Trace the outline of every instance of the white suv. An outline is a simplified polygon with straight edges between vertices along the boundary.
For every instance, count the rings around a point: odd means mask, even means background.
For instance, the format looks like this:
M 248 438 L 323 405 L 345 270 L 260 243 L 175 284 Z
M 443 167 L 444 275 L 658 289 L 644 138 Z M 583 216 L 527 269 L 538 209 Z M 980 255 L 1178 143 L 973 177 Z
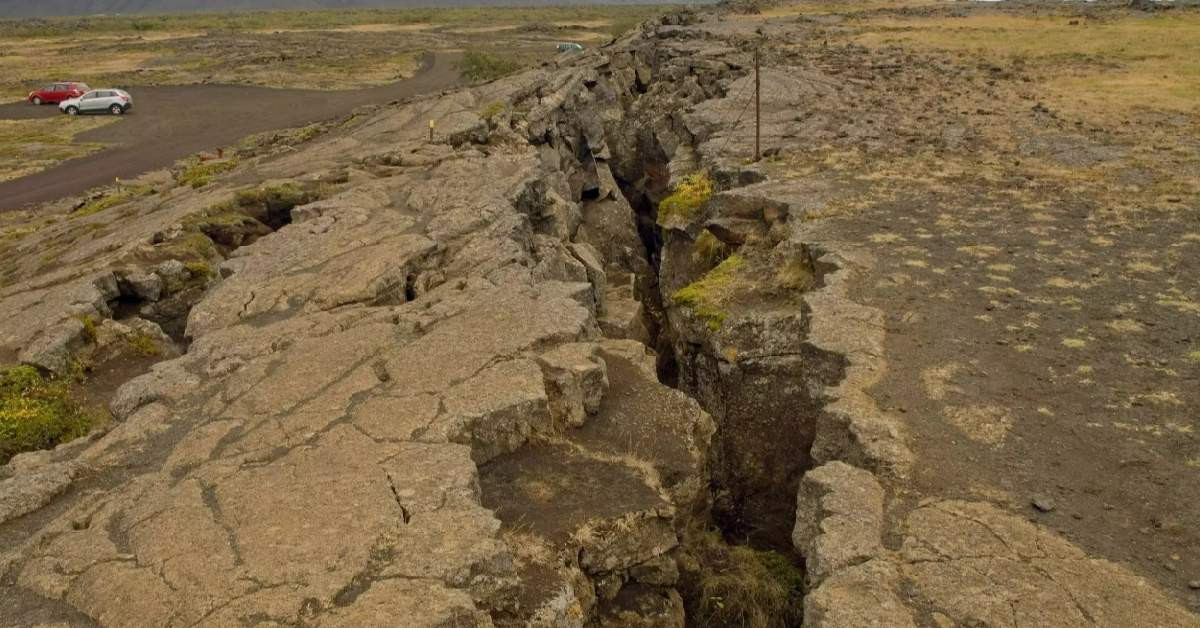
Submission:
M 110 113 L 114 115 L 121 115 L 129 111 L 133 106 L 133 100 L 127 92 L 117 89 L 102 89 L 88 91 L 80 97 L 66 100 L 60 103 L 59 107 L 61 112 L 71 115 L 91 113 Z

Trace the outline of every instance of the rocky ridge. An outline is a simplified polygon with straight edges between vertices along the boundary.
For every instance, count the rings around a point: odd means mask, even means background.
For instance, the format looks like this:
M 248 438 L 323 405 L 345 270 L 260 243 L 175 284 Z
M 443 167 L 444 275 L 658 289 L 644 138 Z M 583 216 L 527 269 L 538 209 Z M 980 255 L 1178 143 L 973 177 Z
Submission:
M 111 402 L 117 424 L 102 436 L 15 458 L 3 472 L 3 613 L 25 625 L 391 625 L 401 616 L 407 625 L 679 626 L 686 621 L 679 583 L 684 528 L 712 514 L 730 534 L 797 553 L 807 567 L 806 625 L 1124 625 L 1149 617 L 1157 625 L 1196 625 L 1196 620 L 1143 580 L 1021 519 L 980 503 L 941 499 L 901 512 L 890 501 L 914 464 L 900 423 L 863 393 L 884 372 L 881 313 L 850 301 L 847 286 L 873 266 L 866 254 L 821 232 L 808 212 L 819 192 L 744 163 L 728 145 L 744 102 L 753 24 L 678 16 L 583 58 L 487 85 L 388 107 L 299 148 L 256 157 L 206 190 L 171 189 L 108 211 L 126 216 L 121 230 L 95 236 L 69 253 L 68 266 L 3 288 L 1 355 L 60 371 L 79 355 L 99 350 L 85 320 L 158 330 L 181 353 L 119 387 Z M 794 112 L 813 89 L 831 89 L 790 67 L 768 63 L 764 128 L 780 137 L 800 130 Z M 681 175 L 706 169 L 721 189 L 697 214 L 659 229 L 654 209 Z M 720 319 L 674 297 L 730 261 L 734 280 L 710 294 Z M 67 237 L 70 226 L 30 235 L 30 248 Z M 701 236 L 719 241 L 717 258 L 696 254 Z M 429 119 L 436 120 L 437 142 L 425 140 Z M 78 219 L 101 225 L 111 214 Z

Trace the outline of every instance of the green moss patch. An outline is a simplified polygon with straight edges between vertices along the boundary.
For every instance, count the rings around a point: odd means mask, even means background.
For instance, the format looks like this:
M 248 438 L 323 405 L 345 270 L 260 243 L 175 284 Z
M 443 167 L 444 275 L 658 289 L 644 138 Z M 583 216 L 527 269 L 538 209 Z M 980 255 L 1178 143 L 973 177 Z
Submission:
M 24 452 L 52 448 L 57 445 L 85 435 L 93 428 L 108 419 L 104 413 L 89 410 L 73 398 L 68 381 L 64 378 L 50 379 L 42 376 L 35 368 L 25 366 L 0 369 L 0 464 L 6 464 L 14 455 Z
M 713 331 L 719 331 L 728 315 L 723 306 L 728 300 L 734 288 L 739 270 L 745 266 L 745 259 L 737 253 L 727 258 L 700 279 L 677 291 L 672 296 L 672 302 L 676 305 L 691 309 Z
M 218 254 L 217 248 L 209 237 L 202 233 L 196 232 L 188 232 L 176 238 L 155 247 L 152 254 L 147 261 L 155 262 L 173 259 L 180 260 L 186 263 L 194 261 L 203 261 L 215 258 Z
M 714 184 L 706 173 L 695 173 L 684 177 L 673 189 L 671 194 L 659 203 L 657 217 L 657 221 L 660 226 L 668 226 L 675 222 L 687 222 L 696 216 L 703 205 L 710 199 L 714 192 Z
M 175 179 L 180 185 L 189 185 L 194 188 L 200 188 L 210 183 L 213 178 L 233 170 L 238 166 L 238 158 L 215 160 L 204 160 L 194 157 L 185 161 L 182 169 L 176 172 Z

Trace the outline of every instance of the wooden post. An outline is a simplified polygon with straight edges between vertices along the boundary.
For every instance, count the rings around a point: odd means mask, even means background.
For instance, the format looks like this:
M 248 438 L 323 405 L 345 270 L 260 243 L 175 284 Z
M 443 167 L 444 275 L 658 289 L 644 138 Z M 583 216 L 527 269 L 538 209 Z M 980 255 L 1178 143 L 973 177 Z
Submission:
M 758 43 L 756 44 L 754 52 L 755 92 L 755 131 L 754 154 L 753 161 L 759 161 L 761 153 L 760 148 L 761 126 L 760 89 L 760 55 Z

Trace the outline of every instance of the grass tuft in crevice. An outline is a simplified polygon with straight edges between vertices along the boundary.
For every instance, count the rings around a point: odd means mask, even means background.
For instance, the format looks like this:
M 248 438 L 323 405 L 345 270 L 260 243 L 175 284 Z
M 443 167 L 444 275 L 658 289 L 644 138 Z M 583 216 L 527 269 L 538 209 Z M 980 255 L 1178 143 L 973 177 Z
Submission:
M 693 245 L 693 259 L 697 262 L 704 264 L 710 267 L 716 265 L 726 257 L 729 251 L 729 247 L 719 239 L 708 229 L 704 229 L 696 239 Z
M 738 272 L 745 266 L 745 259 L 740 254 L 733 254 L 727 258 L 698 280 L 675 292 L 671 298 L 675 305 L 688 308 L 705 323 L 710 330 L 715 332 L 720 330 L 727 315 L 723 306 L 728 300 L 734 287 Z
M 689 625 L 701 628 L 736 626 L 747 628 L 788 628 L 801 625 L 803 617 L 803 571 L 786 556 L 772 550 L 759 550 L 746 546 L 729 544 L 717 530 L 696 528 L 687 530 L 684 540 L 685 560 L 683 564 L 680 592 L 684 598 Z

